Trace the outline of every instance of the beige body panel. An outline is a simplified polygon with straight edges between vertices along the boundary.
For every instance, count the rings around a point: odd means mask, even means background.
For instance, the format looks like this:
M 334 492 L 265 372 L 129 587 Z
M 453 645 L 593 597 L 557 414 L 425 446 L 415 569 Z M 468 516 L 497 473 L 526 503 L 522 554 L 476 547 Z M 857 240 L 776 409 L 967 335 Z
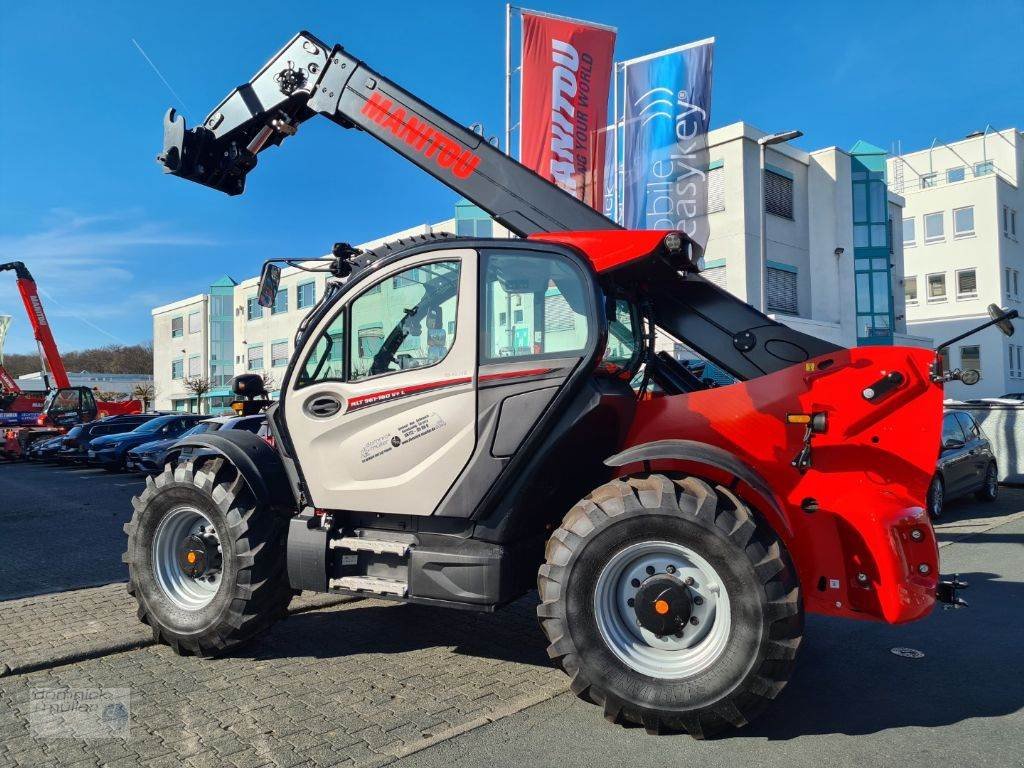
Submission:
M 384 270 L 364 290 L 345 299 L 346 306 L 393 276 L 418 264 L 459 259 L 460 269 L 456 333 L 450 349 L 442 361 L 419 368 L 396 371 L 353 382 L 323 381 L 293 391 L 291 382 L 283 406 L 293 446 L 315 507 L 411 515 L 431 515 L 471 457 L 476 442 L 477 292 L 478 254 L 470 249 L 431 251 L 420 259 L 406 259 Z M 340 399 L 344 405 L 336 414 L 326 417 L 311 415 L 309 405 L 324 396 Z M 334 320 L 340 305 L 310 331 L 310 339 L 317 339 Z M 296 365 L 293 378 L 302 367 Z

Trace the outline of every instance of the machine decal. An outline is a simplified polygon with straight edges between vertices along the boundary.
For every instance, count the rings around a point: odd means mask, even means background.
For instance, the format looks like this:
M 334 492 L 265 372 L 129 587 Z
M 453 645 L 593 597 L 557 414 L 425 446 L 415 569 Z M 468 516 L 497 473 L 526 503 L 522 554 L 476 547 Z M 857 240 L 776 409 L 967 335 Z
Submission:
M 415 117 L 407 116 L 405 110 L 399 107 L 392 112 L 392 102 L 378 93 L 374 93 L 362 108 L 361 112 L 379 125 L 389 130 L 397 137 L 445 170 L 449 169 L 457 178 L 466 179 L 471 175 L 480 163 L 480 157 L 467 149 L 463 149 L 458 141 L 435 129 Z
M 360 463 L 366 463 L 386 454 L 404 445 L 447 426 L 447 422 L 436 412 L 430 412 L 398 426 L 394 431 L 377 437 L 365 444 L 360 451 Z
M 367 394 L 351 398 L 348 407 L 349 413 L 374 405 L 413 395 L 468 383 L 472 381 L 471 377 L 466 376 L 433 382 L 411 385 Z

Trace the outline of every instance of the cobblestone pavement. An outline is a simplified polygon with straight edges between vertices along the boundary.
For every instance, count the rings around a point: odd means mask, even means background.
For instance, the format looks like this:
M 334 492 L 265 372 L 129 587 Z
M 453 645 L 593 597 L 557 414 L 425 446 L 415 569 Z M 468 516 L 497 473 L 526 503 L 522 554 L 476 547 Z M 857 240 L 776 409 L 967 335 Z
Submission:
M 366 600 L 294 615 L 230 657 L 212 660 L 176 657 L 166 646 L 152 646 L 0 679 L 0 766 L 64 765 L 156 766 L 379 765 L 440 740 L 484 724 L 567 690 L 567 679 L 549 665 L 531 599 L 524 599 L 498 614 L 479 614 Z M 126 739 L 34 738 L 26 727 L 32 690 L 60 688 L 130 688 L 130 736 Z

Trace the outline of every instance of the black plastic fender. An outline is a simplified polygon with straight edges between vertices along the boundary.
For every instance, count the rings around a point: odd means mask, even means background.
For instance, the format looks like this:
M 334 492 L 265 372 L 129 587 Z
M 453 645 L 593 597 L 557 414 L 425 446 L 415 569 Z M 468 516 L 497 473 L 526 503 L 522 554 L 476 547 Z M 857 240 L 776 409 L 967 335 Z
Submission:
M 167 460 L 172 461 L 177 457 L 190 452 L 207 455 L 211 453 L 220 455 L 237 468 L 258 500 L 276 508 L 297 511 L 298 505 L 294 497 L 280 457 L 275 449 L 257 435 L 244 430 L 229 430 L 222 432 L 206 433 L 188 437 L 173 446 L 167 455 Z
M 670 439 L 635 445 L 605 460 L 606 466 L 617 467 L 660 460 L 677 460 L 703 464 L 727 473 L 749 487 L 759 498 L 754 500 L 744 499 L 756 508 L 763 504 L 769 507 L 762 511 L 779 521 L 784 529 L 776 532 L 786 541 L 793 532 L 789 515 L 766 480 L 752 467 L 744 462 L 734 454 L 719 447 L 698 441 L 678 439 Z

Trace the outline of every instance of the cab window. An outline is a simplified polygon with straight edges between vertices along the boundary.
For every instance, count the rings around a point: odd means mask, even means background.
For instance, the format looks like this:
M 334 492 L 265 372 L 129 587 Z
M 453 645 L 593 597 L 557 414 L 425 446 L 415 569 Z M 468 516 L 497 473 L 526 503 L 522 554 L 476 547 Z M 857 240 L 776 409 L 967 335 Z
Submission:
M 603 360 L 614 364 L 624 369 L 631 370 L 639 355 L 642 345 L 642 337 L 638 318 L 629 302 L 620 299 L 615 302 L 614 319 L 609 321 L 609 330 L 607 344 Z
M 488 254 L 482 285 L 481 322 L 481 358 L 491 361 L 546 355 L 576 355 L 586 349 L 591 331 L 587 293 L 589 289 L 581 272 L 569 262 L 554 256 L 537 253 L 515 253 L 502 252 Z

